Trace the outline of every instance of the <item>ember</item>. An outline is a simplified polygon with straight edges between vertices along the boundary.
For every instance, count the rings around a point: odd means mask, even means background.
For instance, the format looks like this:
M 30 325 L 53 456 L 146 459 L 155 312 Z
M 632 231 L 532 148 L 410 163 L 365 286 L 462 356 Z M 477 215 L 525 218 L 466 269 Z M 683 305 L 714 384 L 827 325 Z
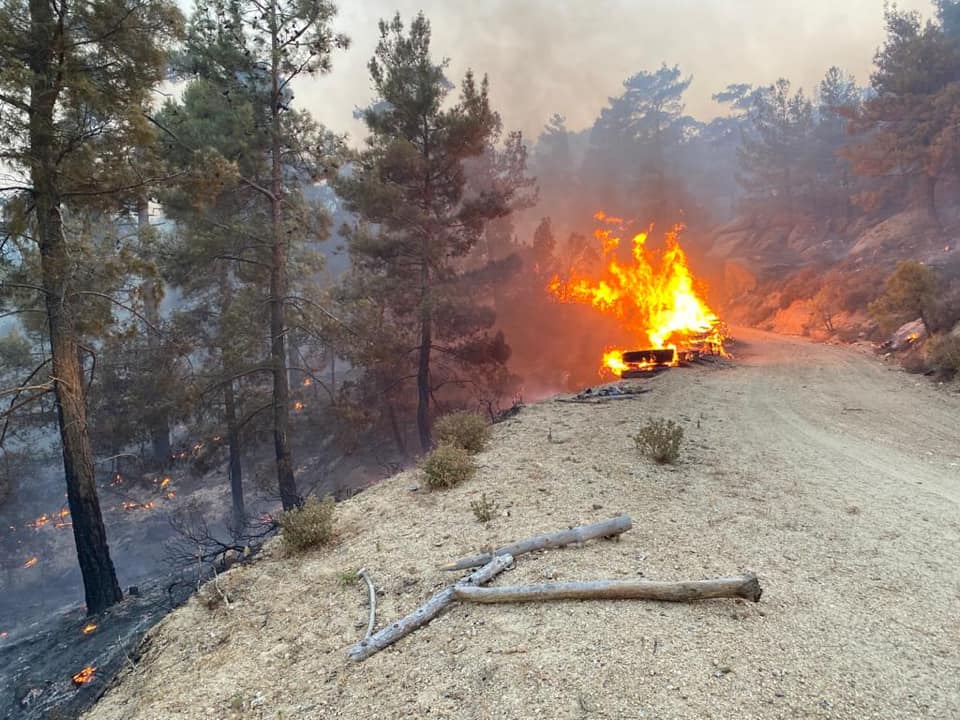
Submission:
M 156 503 L 152 501 L 145 503 L 141 503 L 133 501 L 123 501 L 120 506 L 122 510 L 127 511 L 139 509 L 150 509 L 154 508 Z
M 93 666 L 86 666 L 80 671 L 72 676 L 72 679 L 75 685 L 80 686 L 90 682 L 95 676 L 96 668 Z
M 25 561 L 22 567 L 25 569 L 32 567 L 38 563 L 39 559 L 35 556 Z
M 81 630 L 82 634 L 87 635 L 91 634 L 97 629 L 98 625 L 92 622 L 86 624 Z
M 304 409 L 305 406 L 303 402 L 299 401 L 295 401 L 293 405 L 293 409 L 298 412 Z
M 628 353 L 619 348 L 606 348 L 602 355 L 601 373 L 612 372 L 618 376 L 631 369 L 664 364 L 676 364 L 678 350 L 692 347 L 723 355 L 723 335 L 720 320 L 701 297 L 702 292 L 688 268 L 686 256 L 678 241 L 682 226 L 678 224 L 665 234 L 665 247 L 659 254 L 647 247 L 648 233 L 642 232 L 633 236 L 629 260 L 625 260 L 620 230 L 624 220 L 598 212 L 594 218 L 606 226 L 595 230 L 594 236 L 602 248 L 602 266 L 594 277 L 573 267 L 565 281 L 556 275 L 546 288 L 561 302 L 588 304 L 604 314 L 615 316 L 635 347 L 648 347 L 654 350 Z M 674 350 L 669 359 L 663 360 L 657 350 Z

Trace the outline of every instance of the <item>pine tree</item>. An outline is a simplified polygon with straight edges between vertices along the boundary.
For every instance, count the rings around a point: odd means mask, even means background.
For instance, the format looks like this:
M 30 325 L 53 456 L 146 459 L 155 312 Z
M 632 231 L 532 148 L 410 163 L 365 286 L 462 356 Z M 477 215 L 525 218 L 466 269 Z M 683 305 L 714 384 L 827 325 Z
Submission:
M 349 238 L 354 271 L 345 295 L 358 307 L 369 308 L 364 328 L 376 338 L 362 362 L 368 368 L 391 361 L 394 377 L 405 378 L 408 358 L 413 360 L 410 373 L 416 380 L 416 417 L 421 448 L 431 447 L 431 408 L 440 379 L 434 373 L 453 373 L 456 365 L 470 365 L 473 371 L 491 361 L 502 369 L 508 350 L 502 337 L 487 332 L 494 322 L 492 308 L 477 301 L 476 288 L 497 279 L 497 267 L 483 267 L 467 272 L 464 260 L 479 241 L 487 221 L 506 215 L 529 186 L 522 178 L 526 159 L 519 136 L 511 136 L 502 163 L 492 164 L 485 182 L 468 181 L 472 163 L 478 163 L 500 135 L 500 120 L 489 104 L 486 78 L 478 85 L 471 71 L 465 75 L 457 102 L 447 103 L 452 87 L 445 74 L 446 63 L 436 63 L 430 56 L 431 25 L 421 13 L 412 22 L 407 33 L 399 15 L 380 24 L 380 40 L 369 66 L 377 98 L 362 115 L 371 135 L 350 172 L 338 179 L 338 190 L 361 220 Z
M 50 382 L 55 393 L 69 505 L 88 611 L 96 614 L 122 598 L 111 559 L 96 489 L 85 394 L 87 380 L 81 359 L 82 353 L 78 292 L 73 284 L 73 264 L 79 248 L 63 222 L 66 211 L 83 198 L 100 197 L 142 182 L 127 150 L 139 143 L 147 131 L 141 113 L 150 91 L 163 77 L 166 47 L 182 23 L 176 5 L 160 0 L 106 0 L 93 4 L 56 6 L 44 0 L 6 0 L 0 8 L 0 156 L 26 175 L 23 184 L 16 188 L 29 199 L 31 229 L 39 254 L 40 281 L 36 289 L 43 297 L 47 317 L 51 359 Z
M 291 111 L 292 93 L 291 83 L 300 76 L 330 72 L 332 51 L 349 46 L 347 37 L 333 33 L 329 27 L 337 9 L 327 0 L 304 3 L 294 0 L 206 0 L 198 5 L 191 24 L 185 66 L 219 87 L 225 97 L 237 97 L 252 104 L 258 141 L 262 142 L 268 167 L 265 177 L 241 175 L 243 182 L 258 193 L 269 208 L 269 235 L 271 242 L 269 265 L 269 293 L 274 442 L 279 491 L 284 509 L 292 509 L 303 502 L 296 488 L 288 433 L 290 406 L 287 309 L 292 301 L 289 291 L 289 235 L 290 191 L 284 173 L 297 164 L 300 170 L 317 176 L 321 171 L 314 160 L 326 150 L 311 143 L 318 135 L 304 127 L 294 131 L 290 126 L 307 122 L 304 117 Z

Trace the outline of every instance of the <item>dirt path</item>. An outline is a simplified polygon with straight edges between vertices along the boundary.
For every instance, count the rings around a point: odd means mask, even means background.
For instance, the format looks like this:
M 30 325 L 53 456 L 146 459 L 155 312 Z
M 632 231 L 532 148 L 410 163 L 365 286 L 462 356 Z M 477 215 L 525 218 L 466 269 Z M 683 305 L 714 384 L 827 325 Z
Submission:
M 650 380 L 650 394 L 598 405 L 539 403 L 498 427 L 476 480 L 444 493 L 411 492 L 416 473 L 402 474 L 341 505 L 340 542 L 331 550 L 289 559 L 274 545 L 264 560 L 220 578 L 232 604 L 211 609 L 194 600 L 158 625 L 143 658 L 87 717 L 103 720 L 168 718 L 573 718 L 960 718 L 960 397 L 850 350 L 747 331 L 735 368 L 676 369 Z M 497 584 L 633 576 L 667 580 L 728 575 L 747 568 L 757 571 L 765 592 L 760 604 L 715 601 L 692 605 L 622 602 L 456 607 L 420 632 L 359 665 L 347 663 L 343 650 L 359 637 L 366 619 L 363 589 L 340 579 L 346 570 L 367 566 L 381 589 L 380 624 L 409 611 L 450 578 L 435 570 L 437 564 L 481 547 L 618 513 L 630 512 L 635 526 L 619 540 L 524 557 Z M 646 418 L 677 418 L 686 428 L 681 463 L 663 468 L 637 456 L 629 437 Z M 486 526 L 474 522 L 468 503 L 483 492 L 499 501 L 502 515 Z

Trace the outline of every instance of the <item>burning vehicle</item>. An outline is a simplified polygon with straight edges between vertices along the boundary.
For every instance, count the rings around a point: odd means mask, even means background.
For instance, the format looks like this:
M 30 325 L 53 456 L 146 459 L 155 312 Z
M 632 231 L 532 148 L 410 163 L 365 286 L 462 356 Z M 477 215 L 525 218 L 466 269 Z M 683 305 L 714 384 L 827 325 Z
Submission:
M 725 356 L 726 327 L 704 299 L 705 287 L 694 278 L 679 240 L 683 225 L 675 225 L 665 233 L 663 250 L 654 250 L 647 245 L 653 228 L 633 235 L 629 244 L 624 242 L 624 220 L 599 211 L 594 217 L 600 225 L 593 234 L 600 247 L 600 261 L 597 268 L 584 269 L 575 264 L 563 278 L 556 274 L 546 288 L 559 302 L 584 304 L 592 307 L 602 314 L 616 318 L 622 330 L 625 342 L 620 346 L 604 348 L 600 354 L 600 375 L 627 378 L 657 368 L 668 367 L 706 355 Z M 627 350 L 627 341 L 635 349 Z

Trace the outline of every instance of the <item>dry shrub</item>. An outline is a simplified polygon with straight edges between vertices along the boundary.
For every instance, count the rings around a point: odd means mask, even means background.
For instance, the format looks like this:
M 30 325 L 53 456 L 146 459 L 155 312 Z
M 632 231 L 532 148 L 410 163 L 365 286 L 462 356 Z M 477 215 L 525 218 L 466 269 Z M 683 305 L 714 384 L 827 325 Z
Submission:
M 327 544 L 333 537 L 335 502 L 333 497 L 328 495 L 321 501 L 311 495 L 301 507 L 281 513 L 278 520 L 282 533 L 283 541 L 286 547 L 296 552 L 301 552 L 311 548 Z
M 470 454 L 476 454 L 483 450 L 490 438 L 490 427 L 485 418 L 476 413 L 468 412 L 457 412 L 440 417 L 434 425 L 434 433 L 439 443 L 456 446 L 464 449 Z
M 951 374 L 960 371 L 960 336 L 949 334 L 932 337 L 926 345 L 927 358 L 929 363 L 938 370 Z
M 633 438 L 636 446 L 642 453 L 658 463 L 667 464 L 675 462 L 679 456 L 680 447 L 683 436 L 683 428 L 672 420 L 658 419 L 648 421 Z
M 420 463 L 420 467 L 427 485 L 430 489 L 439 489 L 452 487 L 472 478 L 475 473 L 476 467 L 471 456 L 464 448 L 448 444 L 444 444 L 439 446 L 425 457 Z
M 484 492 L 479 500 L 470 501 L 470 507 L 477 521 L 481 523 L 486 523 L 492 520 L 496 515 L 498 504 L 494 501 L 488 500 Z

